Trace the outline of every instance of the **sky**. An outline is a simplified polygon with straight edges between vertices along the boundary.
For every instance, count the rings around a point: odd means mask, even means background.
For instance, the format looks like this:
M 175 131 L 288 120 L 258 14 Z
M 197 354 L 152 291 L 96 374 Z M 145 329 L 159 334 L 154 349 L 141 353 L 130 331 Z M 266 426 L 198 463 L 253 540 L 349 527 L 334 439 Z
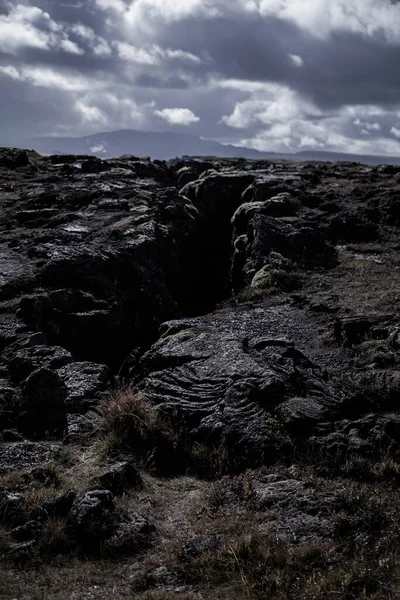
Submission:
M 315 149 L 363 154 L 400 155 L 400 4 L 398 0 L 48 0 L 18 1 L 0 0 L 0 142 L 41 135 L 74 136 L 121 129 L 185 132 L 220 141 L 267 151 L 288 152 Z

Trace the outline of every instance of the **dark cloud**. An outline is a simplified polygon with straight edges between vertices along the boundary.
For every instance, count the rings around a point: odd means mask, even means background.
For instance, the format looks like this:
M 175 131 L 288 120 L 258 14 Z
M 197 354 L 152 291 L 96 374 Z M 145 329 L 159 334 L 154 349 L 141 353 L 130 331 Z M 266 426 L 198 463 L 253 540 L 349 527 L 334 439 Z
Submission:
M 179 128 L 232 143 L 245 142 L 261 148 L 294 150 L 313 146 L 371 152 L 399 152 L 400 143 L 392 128 L 400 129 L 400 5 L 386 0 L 337 0 L 334 11 L 327 0 L 314 8 L 303 0 L 224 0 L 185 0 L 134 0 L 38 0 L 30 2 L 0 0 L 0 114 L 3 138 L 55 133 L 77 134 L 122 127 L 152 129 Z

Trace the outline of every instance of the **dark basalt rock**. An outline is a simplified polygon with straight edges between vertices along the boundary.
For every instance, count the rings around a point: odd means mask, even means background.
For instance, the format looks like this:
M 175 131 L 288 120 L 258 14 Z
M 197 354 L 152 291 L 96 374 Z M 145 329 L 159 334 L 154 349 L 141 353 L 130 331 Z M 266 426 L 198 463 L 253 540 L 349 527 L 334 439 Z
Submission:
M 133 464 L 126 462 L 122 462 L 105 469 L 103 473 L 92 479 L 92 485 L 99 489 L 108 489 L 115 495 L 120 495 L 132 488 L 139 488 L 142 484 L 142 480 L 139 473 Z
M 55 346 L 39 345 L 25 348 L 18 350 L 8 364 L 8 368 L 13 382 L 18 385 L 24 380 L 35 370 L 42 367 L 46 367 L 52 370 L 56 370 L 73 361 L 72 354 L 63 348 Z
M 324 505 L 329 505 L 333 500 L 329 497 L 325 498 L 321 493 L 316 501 L 315 490 L 305 487 L 303 483 L 297 480 L 273 474 L 264 475 L 255 473 L 251 483 L 256 502 L 261 510 L 274 510 L 276 517 L 272 519 L 267 528 L 272 539 L 277 542 L 296 546 L 319 542 L 328 537 L 332 534 L 332 525 L 323 513 Z
M 236 458 L 247 456 L 246 461 L 273 460 L 278 447 L 285 445 L 285 437 L 277 433 L 275 425 L 286 425 L 295 435 L 303 437 L 313 424 L 333 418 L 346 410 L 347 397 L 327 381 L 324 371 L 295 346 L 293 342 L 278 336 L 281 319 L 287 322 L 290 317 L 283 308 L 270 311 L 241 311 L 238 319 L 231 319 L 229 315 L 211 316 L 180 322 L 180 332 L 168 330 L 142 359 L 142 366 L 146 373 L 142 387 L 149 400 L 161 406 L 163 414 L 169 414 L 181 429 L 186 429 L 190 439 L 218 444 L 223 441 L 230 446 Z
M 107 366 L 94 363 L 84 362 L 74 362 L 64 366 L 58 370 L 58 375 L 67 387 L 67 395 L 65 401 L 65 406 L 68 413 L 83 413 L 94 407 L 99 400 L 103 397 L 105 392 L 110 389 L 112 382 L 112 377 L 110 371 Z
M 10 596 L 18 596 L 32 569 L 24 576 L 19 567 L 44 565 L 58 553 L 73 555 L 83 582 L 66 588 L 65 595 L 106 595 L 112 589 L 116 597 L 186 594 L 205 598 L 215 584 L 215 594 L 304 597 L 323 588 L 327 596 L 365 597 L 378 591 L 396 596 L 395 548 L 399 541 L 395 497 L 399 479 L 400 433 L 400 358 L 399 269 L 400 168 L 370 167 L 355 163 L 325 164 L 191 158 L 166 163 L 129 155 L 108 161 L 86 156 L 41 157 L 34 152 L 0 149 L 0 552 Z M 118 560 L 129 577 L 110 581 L 114 568 L 99 576 L 99 587 L 87 589 L 86 578 L 92 557 Z M 40 582 L 31 593 L 41 595 Z M 275 577 L 280 568 L 286 577 Z
M 25 150 L 21 150 L 9 148 L 0 148 L 0 167 L 11 169 L 16 169 L 28 165 L 29 161 L 28 155 Z
M 0 473 L 16 470 L 25 470 L 31 468 L 35 465 L 39 465 L 62 459 L 62 453 L 59 447 L 55 445 L 29 442 L 22 442 L 24 443 L 6 444 L 0 445 Z
M 11 418 L 14 403 L 17 396 L 17 392 L 15 388 L 12 387 L 11 382 L 2 378 L 0 381 L 0 414 L 5 427 L 7 422 L 9 422 Z
M 129 156 L 108 160 L 85 156 L 42 157 L 21 150 L 0 150 L 0 200 L 3 218 L 0 228 L 0 427 L 36 439 L 66 434 L 67 413 L 73 430 L 68 441 L 94 433 L 85 413 L 97 405 L 113 386 L 113 375 L 130 376 L 186 440 L 214 445 L 223 442 L 245 465 L 270 460 L 294 444 L 332 437 L 344 444 L 376 449 L 379 436 L 395 445 L 397 430 L 386 413 L 398 409 L 398 307 L 386 280 L 396 269 L 393 227 L 397 227 L 399 183 L 397 169 L 370 169 L 354 163 L 323 164 L 282 164 L 265 161 L 186 159 L 170 163 Z M 372 412 L 382 433 L 350 436 L 342 423 L 361 421 Z M 373 262 L 378 268 L 366 276 L 364 270 Z M 364 293 L 371 280 L 371 299 Z M 379 303 L 376 291 L 384 286 Z
M 29 541 L 37 538 L 40 536 L 42 529 L 42 523 L 38 521 L 30 520 L 24 524 L 15 528 L 11 530 L 10 535 L 14 540 L 21 542 Z
M 34 508 L 29 517 L 38 521 L 43 522 L 51 518 L 61 518 L 65 519 L 69 516 L 75 501 L 77 497 L 77 493 L 72 491 L 68 491 L 53 499 L 39 503 L 37 507 Z
M 122 552 L 134 552 L 139 550 L 145 546 L 146 540 L 150 536 L 155 532 L 155 527 L 149 520 L 137 514 L 123 515 L 116 525 L 111 536 L 107 539 L 106 546 L 107 550 L 118 555 Z
M 268 260 L 270 252 L 276 252 L 299 263 L 303 266 L 322 265 L 330 267 L 336 256 L 335 250 L 325 238 L 322 231 L 318 227 L 308 226 L 302 221 L 287 221 L 269 216 L 271 200 L 266 202 L 253 202 L 242 204 L 235 213 L 232 219 L 234 230 L 234 245 L 235 249 L 232 262 L 231 280 L 234 291 L 238 291 L 250 282 L 255 273 L 261 269 Z
M 23 512 L 23 496 L 21 493 L 9 492 L 9 491 L 0 489 L 0 522 L 6 522 L 11 523 L 18 522 L 22 518 Z
M 112 493 L 108 490 L 96 490 L 87 492 L 81 492 L 76 495 L 72 503 L 67 519 L 67 523 L 73 532 L 78 541 L 89 546 L 95 541 L 107 538 L 111 536 L 113 529 L 113 525 L 110 517 L 115 509 Z
M 152 570 L 147 576 L 146 583 L 149 588 L 153 588 L 180 593 L 187 591 L 189 588 L 179 573 L 163 565 L 162 565 Z
M 58 374 L 54 371 L 45 367 L 41 367 L 33 372 L 25 381 L 22 386 L 21 402 L 17 409 L 18 413 L 16 417 L 16 422 L 19 430 L 20 430 L 29 437 L 42 439 L 48 435 L 52 437 L 63 437 L 67 432 L 67 425 L 65 401 L 67 397 L 67 388 Z

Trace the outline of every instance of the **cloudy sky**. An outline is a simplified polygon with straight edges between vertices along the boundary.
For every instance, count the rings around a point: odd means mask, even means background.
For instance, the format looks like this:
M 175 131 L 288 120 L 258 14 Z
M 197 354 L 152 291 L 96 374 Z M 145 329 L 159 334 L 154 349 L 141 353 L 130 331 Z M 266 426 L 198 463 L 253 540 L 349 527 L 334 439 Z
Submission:
M 397 0 L 32 0 L 0 0 L 0 143 L 36 135 L 80 135 L 123 128 L 180 131 L 263 150 L 293 151 L 313 148 L 367 154 L 400 154 L 400 5 Z

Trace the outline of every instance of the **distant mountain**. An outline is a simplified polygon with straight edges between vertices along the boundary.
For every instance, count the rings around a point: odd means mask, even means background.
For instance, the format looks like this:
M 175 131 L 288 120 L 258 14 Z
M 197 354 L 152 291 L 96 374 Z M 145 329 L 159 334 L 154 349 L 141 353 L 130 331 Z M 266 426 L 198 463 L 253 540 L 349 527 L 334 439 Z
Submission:
M 203 139 L 195 135 L 172 132 L 153 132 L 129 130 L 101 133 L 77 138 L 71 137 L 56 138 L 52 137 L 42 137 L 34 138 L 23 141 L 23 145 L 33 148 L 40 153 L 49 154 L 65 153 L 78 154 L 92 154 L 102 158 L 118 157 L 124 154 L 132 154 L 138 156 L 149 156 L 153 159 L 168 159 L 185 155 L 194 155 L 224 157 L 234 157 L 259 158 L 264 155 L 255 150 L 230 146 L 226 146 L 216 141 Z M 276 155 L 271 152 L 271 157 Z
M 383 164 L 400 165 L 400 157 L 357 155 L 343 153 L 327 152 L 316 150 L 287 153 L 261 152 L 250 148 L 222 144 L 216 141 L 202 138 L 193 134 L 172 132 L 168 131 L 162 132 L 137 131 L 133 130 L 120 130 L 122 131 L 106 132 L 80 137 L 39 137 L 22 140 L 12 144 L 2 144 L 34 149 L 43 154 L 89 154 L 104 158 L 118 157 L 125 154 L 132 154 L 138 156 L 149 156 L 153 159 L 168 159 L 184 156 L 201 156 L 234 158 L 241 157 L 251 159 L 280 159 L 295 161 L 311 161 L 334 162 L 344 161 L 359 162 L 372 165 Z

